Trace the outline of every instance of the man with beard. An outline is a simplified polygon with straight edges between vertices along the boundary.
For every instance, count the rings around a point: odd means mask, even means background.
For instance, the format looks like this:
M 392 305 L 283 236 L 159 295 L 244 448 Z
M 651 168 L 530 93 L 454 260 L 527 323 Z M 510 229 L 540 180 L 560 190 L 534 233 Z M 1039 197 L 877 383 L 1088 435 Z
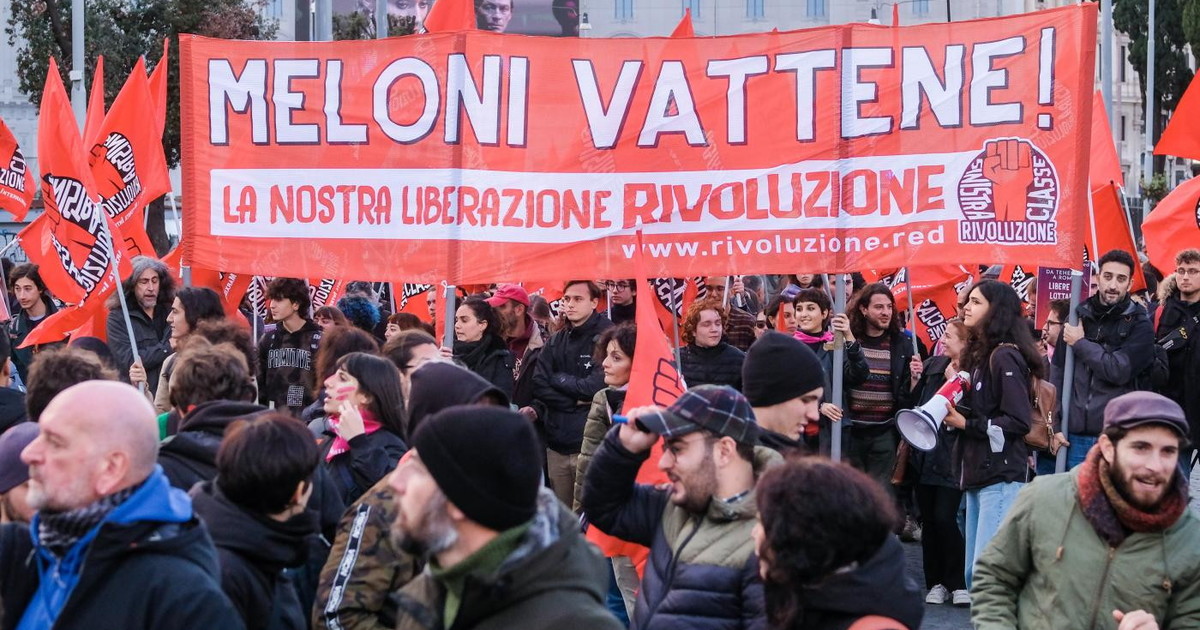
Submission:
M 131 367 L 138 370 L 139 381 L 143 376 L 151 393 L 156 391 L 163 362 L 172 352 L 170 345 L 171 328 L 167 321 L 175 296 L 175 282 L 167 266 L 159 260 L 146 256 L 137 256 L 132 259 L 132 272 L 119 289 L 124 290 L 138 355 L 134 355 L 118 296 L 114 293 L 108 300 L 109 314 L 106 323 L 107 339 L 121 379 L 129 383 Z
M 602 556 L 581 536 L 576 518 L 541 483 L 540 446 L 534 429 L 521 414 L 501 408 L 457 405 L 428 418 L 413 435 L 413 450 L 389 477 L 398 507 L 391 534 L 402 549 L 428 555 L 429 568 L 396 593 L 396 629 L 453 628 L 546 630 L 566 628 L 613 630 L 622 627 L 603 605 L 609 575 Z
M 1062 335 L 1055 350 L 1052 375 L 1057 390 L 1062 393 L 1066 345 L 1074 349 L 1075 363 L 1071 407 L 1067 412 L 1069 429 L 1068 470 L 1081 464 L 1101 433 L 1106 403 L 1118 396 L 1141 388 L 1137 379 L 1153 360 L 1154 331 L 1145 309 L 1129 297 L 1135 261 L 1129 253 L 1121 250 L 1111 250 L 1099 259 L 1099 273 L 1092 276 L 1098 280 L 1098 291 L 1078 306 L 1079 324 L 1063 324 Z
M 869 368 L 868 378 L 858 385 L 847 389 L 846 417 L 851 419 L 849 443 L 846 448 L 847 461 L 876 480 L 890 493 L 895 494 L 890 481 L 895 463 L 899 438 L 893 419 L 897 411 L 914 406 L 915 390 L 923 369 L 922 359 L 914 350 L 912 339 L 907 330 L 901 328 L 895 312 L 895 299 L 889 288 L 881 282 L 866 286 L 855 295 L 847 309 L 851 331 L 859 343 Z
M 1187 481 L 1179 472 L 1178 457 L 1187 442 L 1188 426 L 1180 406 L 1167 398 L 1151 392 L 1133 392 L 1114 398 L 1104 409 L 1104 430 L 1082 464 L 1068 474 L 1039 477 L 1021 491 L 1004 524 L 975 565 L 971 594 L 973 623 L 976 630 L 1023 629 L 1088 630 L 1105 627 L 1121 630 L 1199 627 L 1200 618 L 1200 523 L 1188 508 Z
M 755 447 L 760 432 L 747 399 L 731 387 L 707 385 L 688 390 L 668 408 L 642 407 L 626 411 L 627 421 L 611 429 L 594 456 L 586 474 L 582 505 L 586 519 L 606 534 L 651 548 L 630 626 L 636 630 L 687 628 L 695 630 L 766 627 L 763 592 L 752 535 L 757 513 L 753 490 L 759 473 L 782 458 L 769 448 Z M 666 442 L 658 465 L 671 481 L 669 489 L 636 484 L 637 473 L 660 435 Z

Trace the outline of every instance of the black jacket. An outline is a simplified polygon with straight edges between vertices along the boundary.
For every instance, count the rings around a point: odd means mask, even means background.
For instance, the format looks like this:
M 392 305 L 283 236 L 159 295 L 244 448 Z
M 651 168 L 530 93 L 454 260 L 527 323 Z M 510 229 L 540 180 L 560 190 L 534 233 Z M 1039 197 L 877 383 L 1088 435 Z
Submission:
M 954 474 L 953 455 L 959 433 L 943 423 L 940 429 L 936 446 L 929 452 L 912 449 L 909 462 L 918 473 L 918 484 L 956 488 L 960 486 Z M 923 374 L 918 384 L 919 397 L 916 402 L 922 404 L 928 402 L 946 382 L 945 371 L 951 362 L 950 358 L 944 355 L 932 356 L 925 361 Z
M 1104 410 L 1108 402 L 1117 396 L 1139 389 L 1137 380 L 1153 359 L 1154 332 L 1145 309 L 1128 297 L 1109 308 L 1104 307 L 1096 295 L 1079 305 L 1077 311 L 1084 330 L 1084 338 L 1074 344 L 1075 367 L 1069 423 L 1069 433 L 1096 436 L 1102 432 Z M 1055 368 L 1053 381 L 1059 393 L 1063 391 L 1063 365 L 1066 354 L 1066 342 L 1060 339 L 1054 355 Z
M 25 403 L 25 394 L 10 387 L 0 388 L 0 434 L 17 424 L 28 421 Z
M 835 404 L 845 410 L 845 389 L 856 387 L 865 381 L 869 375 L 869 368 L 860 343 L 845 344 L 843 367 L 843 400 L 834 400 L 832 381 L 834 351 L 831 343 L 827 344 L 823 342 L 813 343 L 804 342 L 812 350 L 821 363 L 824 374 L 824 386 L 822 401 Z M 828 456 L 831 450 L 833 428 L 837 427 L 844 432 L 848 429 L 850 423 L 844 422 L 835 423 L 823 414 L 819 417 L 819 450 L 822 455 Z
M 265 407 L 248 402 L 217 400 L 198 405 L 181 420 L 179 432 L 163 441 L 159 450 L 159 462 L 172 486 L 188 491 L 198 482 L 212 480 L 217 476 L 216 454 L 228 426 L 239 419 L 249 418 L 268 411 Z
M 998 346 L 992 353 L 988 364 L 974 368 L 971 375 L 971 386 L 959 406 L 965 408 L 966 427 L 957 437 L 954 474 L 962 490 L 974 490 L 998 483 L 1028 481 L 1028 460 L 1029 450 L 1024 441 L 1031 427 L 1032 405 L 1030 391 L 1030 370 L 1020 350 L 1007 346 Z
M 1160 307 L 1155 338 L 1161 340 L 1174 334 L 1177 344 L 1167 353 L 1170 371 L 1168 382 L 1162 393 L 1178 403 L 1183 409 L 1191 427 L 1191 440 L 1193 444 L 1200 444 L 1200 338 L 1200 325 L 1193 320 L 1200 314 L 1200 302 L 1188 304 L 1181 301 L 1172 276 L 1164 281 L 1164 288 L 1169 289 Z M 1178 341 L 1180 328 L 1187 332 L 1186 340 Z
M 621 445 L 616 427 L 610 431 L 594 455 L 586 475 L 582 504 L 586 519 L 604 533 L 651 548 L 634 612 L 632 628 L 636 630 L 711 630 L 744 629 L 765 630 L 766 622 L 762 585 L 751 533 L 757 512 L 752 491 L 732 503 L 712 499 L 703 515 L 692 514 L 670 502 L 668 490 L 635 483 L 640 466 L 649 456 L 649 452 L 633 454 Z M 776 452 L 760 447 L 755 449 L 756 472 L 781 459 Z
M 513 357 L 502 338 L 494 335 L 486 335 L 478 342 L 456 342 L 454 346 L 454 356 L 473 372 L 479 375 L 502 391 L 507 398 L 512 398 L 514 387 L 513 371 L 514 367 Z
M 579 531 L 577 519 L 547 489 L 539 493 L 537 513 L 516 548 L 495 572 L 467 575 L 452 630 L 617 630 L 622 627 L 604 605 L 609 570 L 607 562 Z M 391 596 L 397 611 L 396 630 L 444 630 L 445 587 L 426 570 Z
M 216 550 L 203 523 L 192 516 L 190 502 L 179 490 L 172 490 L 157 472 L 126 503 L 138 501 L 149 507 L 148 511 L 167 515 L 166 520 L 150 517 L 114 522 L 116 510 L 99 527 L 98 533 L 84 552 L 78 580 L 53 626 L 57 630 L 154 630 L 165 628 L 184 630 L 239 629 L 244 626 L 220 587 Z M 32 554 L 29 530 L 23 527 L 1 534 L 0 569 L 6 572 L 0 579 L 4 611 L 4 628 L 15 628 L 27 606 L 39 605 L 36 594 L 40 580 L 38 568 L 41 558 Z M 164 497 L 168 492 L 179 493 L 170 499 Z
M 350 449 L 326 461 L 324 455 L 332 446 L 333 438 L 329 435 L 322 447 L 323 456 L 322 460 L 329 475 L 339 492 L 344 505 L 352 504 L 377 482 L 393 470 L 408 448 L 404 440 L 385 428 L 381 428 L 371 433 L 363 433 L 349 440 Z
M 266 408 L 253 403 L 217 400 L 198 405 L 181 422 L 180 432 L 164 441 L 159 449 L 159 463 L 172 486 L 189 492 L 198 482 L 213 481 L 217 477 L 216 456 L 226 429 L 235 421 L 268 412 Z M 309 501 L 309 509 L 319 515 L 321 529 L 331 540 L 345 506 L 340 493 L 323 467 L 318 467 L 313 481 L 314 489 Z
M 304 408 L 313 402 L 316 388 L 315 359 L 323 329 L 310 320 L 306 320 L 303 326 L 295 332 L 289 332 L 280 324 L 262 336 L 258 345 L 257 381 L 259 390 L 259 402 L 266 407 L 273 401 L 275 409 L 298 417 Z
M 803 613 L 787 630 L 845 630 L 862 617 L 876 615 L 902 622 L 910 630 L 919 630 L 923 618 L 924 608 L 919 588 L 905 571 L 906 565 L 903 547 L 894 536 L 889 535 L 882 546 L 871 558 L 849 571 L 831 576 L 815 585 L 801 589 L 799 599 Z M 772 595 L 772 588 L 768 587 L 766 592 L 769 603 Z
M 599 336 L 613 324 L 602 313 L 596 312 L 580 326 L 573 326 L 568 322 L 567 326 L 552 336 L 538 357 L 534 375 L 533 392 L 535 399 L 541 403 L 544 416 L 540 417 L 549 448 L 563 454 L 574 454 L 580 451 L 587 414 L 594 395 L 604 387 L 603 372 L 593 355 Z
M 28 376 L 28 369 L 33 360 L 35 347 L 17 348 L 33 329 L 51 315 L 55 314 L 58 310 L 52 300 L 45 299 L 46 313 L 44 317 L 35 322 L 31 321 L 27 313 L 18 307 L 14 307 L 12 319 L 8 322 L 7 326 L 10 342 L 12 363 L 17 370 L 22 382 L 27 382 Z
M 221 586 L 249 630 L 261 630 L 283 628 L 302 630 L 307 628 L 307 611 L 303 609 L 289 575 L 284 570 L 303 566 L 308 556 L 309 538 L 317 534 L 317 523 L 314 514 L 306 512 L 283 523 L 250 513 L 232 503 L 213 482 L 207 482 L 195 487 L 190 493 L 196 513 L 205 522 L 216 546 L 220 563 Z
M 164 304 L 161 298 L 154 308 L 153 318 L 147 314 L 135 301 L 129 303 L 130 319 L 137 344 L 138 355 L 141 359 L 147 375 L 147 387 L 152 392 L 157 391 L 161 365 L 172 352 L 169 341 L 171 329 L 166 320 L 170 310 L 170 303 Z M 112 352 L 119 377 L 125 382 L 129 382 L 129 370 L 135 359 L 129 339 L 129 335 L 121 309 L 110 310 L 106 323 L 107 342 Z
M 728 385 L 740 391 L 742 387 L 742 368 L 746 353 L 723 341 L 712 347 L 700 347 L 693 343 L 683 346 L 680 350 L 681 373 L 688 388 L 704 385 Z

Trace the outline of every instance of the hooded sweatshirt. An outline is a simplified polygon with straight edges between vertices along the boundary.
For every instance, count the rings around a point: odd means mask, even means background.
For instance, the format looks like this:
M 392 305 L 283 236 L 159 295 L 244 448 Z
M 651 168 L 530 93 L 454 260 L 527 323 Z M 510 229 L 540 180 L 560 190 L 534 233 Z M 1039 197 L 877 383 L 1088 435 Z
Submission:
M 305 512 L 282 522 L 245 510 L 229 500 L 214 482 L 206 482 L 192 489 L 191 494 L 195 511 L 209 528 L 220 560 L 222 589 L 232 602 L 249 630 L 268 628 L 287 628 L 302 630 L 307 627 L 306 615 L 290 578 L 283 570 L 302 566 L 308 558 L 310 538 L 317 535 L 317 519 L 313 513 Z
M 447 407 L 476 402 L 486 394 L 490 394 L 507 406 L 509 397 L 493 384 L 477 374 L 451 363 L 443 362 L 431 362 L 423 365 L 412 373 L 412 383 L 409 402 L 409 419 L 408 435 L 414 435 L 421 420 Z
M 906 571 L 904 549 L 895 536 L 889 535 L 881 547 L 871 558 L 847 571 L 835 574 L 816 584 L 802 589 L 799 596 L 804 615 L 791 628 L 809 630 L 844 630 L 863 616 L 876 615 L 898 620 L 911 630 L 920 628 L 924 610 L 921 592 Z M 770 588 L 766 595 L 770 599 Z

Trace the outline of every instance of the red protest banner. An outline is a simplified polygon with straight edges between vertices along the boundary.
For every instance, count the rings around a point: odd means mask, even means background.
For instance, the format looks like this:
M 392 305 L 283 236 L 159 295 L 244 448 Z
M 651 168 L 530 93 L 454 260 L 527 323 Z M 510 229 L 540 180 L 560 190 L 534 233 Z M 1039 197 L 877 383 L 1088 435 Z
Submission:
M 650 277 L 686 277 L 713 273 L 831 271 L 902 266 L 914 258 L 932 266 L 974 259 L 1032 264 L 1071 264 L 1083 244 L 1096 8 L 1088 4 L 985 21 L 889 28 L 855 25 L 699 40 L 506 38 L 478 31 L 359 42 L 232 42 L 184 36 L 181 64 L 186 196 L 197 211 L 186 216 L 185 261 L 205 267 L 268 275 L 285 272 L 304 277 L 376 277 L 381 263 L 398 279 L 459 284 L 516 278 L 631 277 L 635 229 L 643 228 Z

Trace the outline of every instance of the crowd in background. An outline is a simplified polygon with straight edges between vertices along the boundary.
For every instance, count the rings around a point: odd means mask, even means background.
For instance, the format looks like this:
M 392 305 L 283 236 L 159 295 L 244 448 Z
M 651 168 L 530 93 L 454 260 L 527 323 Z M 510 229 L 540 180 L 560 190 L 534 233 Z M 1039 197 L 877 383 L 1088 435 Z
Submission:
M 162 262 L 139 256 L 124 284 L 130 328 L 114 302 L 104 340 L 81 336 L 53 346 L 17 347 L 57 307 L 33 265 L 5 268 L 12 316 L 0 345 L 0 578 L 1 628 L 121 627 L 226 628 L 919 628 L 925 604 L 968 606 L 979 628 L 1200 628 L 1200 525 L 1187 510 L 1187 476 L 1200 423 L 1200 250 L 1184 250 L 1165 279 L 1149 269 L 1150 290 L 1133 295 L 1134 253 L 1112 250 L 1098 260 L 1090 289 L 1077 306 L 1057 301 L 1039 330 L 1014 288 L 981 272 L 959 295 L 958 312 L 932 348 L 914 338 L 889 286 L 854 275 L 708 276 L 679 321 L 678 369 L 688 389 L 668 407 L 626 404 L 641 335 L 674 332 L 637 328 L 637 302 L 656 299 L 634 280 L 570 280 L 553 306 L 517 284 L 500 284 L 449 302 L 453 330 L 441 332 L 431 293 L 429 319 L 389 311 L 367 283 L 352 283 L 337 305 L 313 309 L 307 281 L 277 277 L 267 286 L 268 318 L 260 328 L 252 309 L 232 318 L 212 289 L 180 287 Z M 964 397 L 945 407 L 932 450 L 913 449 L 896 429 L 896 413 L 926 404 L 956 380 L 964 384 Z M 1072 390 L 1067 426 L 1037 449 L 1026 438 L 1040 427 L 1037 394 L 1041 381 Z M 921 543 L 925 584 L 906 578 L 902 541 Z M 833 390 L 835 351 L 842 350 L 841 399 Z M 844 313 L 832 307 L 839 289 L 847 300 Z M 844 462 L 829 460 L 836 435 Z M 1059 447 L 1069 472 L 1055 475 Z

